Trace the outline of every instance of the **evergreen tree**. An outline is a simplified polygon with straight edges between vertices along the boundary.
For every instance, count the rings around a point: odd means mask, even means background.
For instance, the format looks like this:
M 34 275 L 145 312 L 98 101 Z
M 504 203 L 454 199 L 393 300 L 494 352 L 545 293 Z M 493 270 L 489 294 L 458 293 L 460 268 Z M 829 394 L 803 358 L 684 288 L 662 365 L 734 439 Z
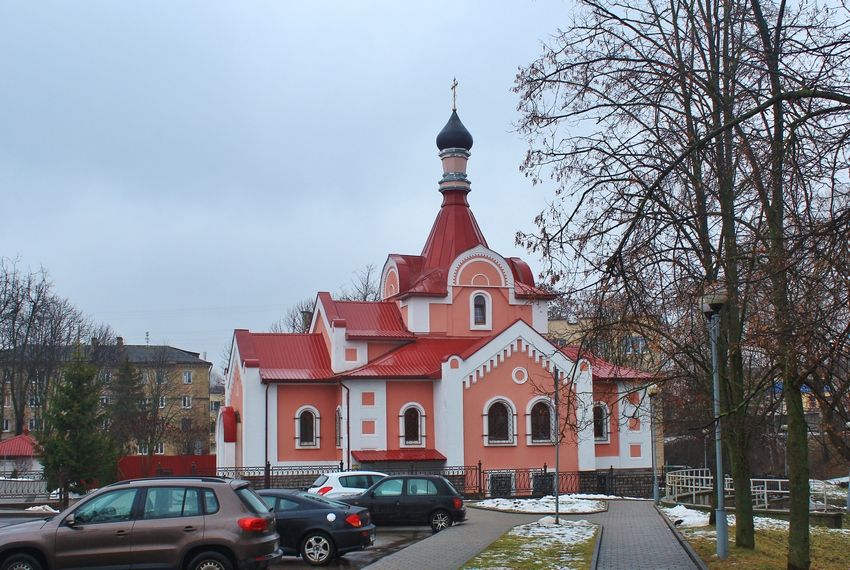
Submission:
M 64 376 L 56 387 L 49 407 L 44 416 L 45 429 L 39 442 L 43 450 L 44 471 L 50 489 L 59 488 L 63 505 L 67 505 L 68 491 L 83 492 L 96 483 L 101 484 L 109 482 L 115 474 L 115 456 L 110 439 L 102 428 L 102 419 L 98 409 L 101 386 L 97 379 L 97 368 L 85 363 L 78 354 L 65 370 Z
M 126 455 L 131 453 L 130 447 L 133 441 L 140 439 L 140 426 L 142 422 L 142 403 L 145 397 L 145 391 L 141 372 L 126 359 L 119 367 L 117 376 L 113 380 L 110 387 L 110 397 L 109 404 L 106 410 L 110 436 L 118 455 Z

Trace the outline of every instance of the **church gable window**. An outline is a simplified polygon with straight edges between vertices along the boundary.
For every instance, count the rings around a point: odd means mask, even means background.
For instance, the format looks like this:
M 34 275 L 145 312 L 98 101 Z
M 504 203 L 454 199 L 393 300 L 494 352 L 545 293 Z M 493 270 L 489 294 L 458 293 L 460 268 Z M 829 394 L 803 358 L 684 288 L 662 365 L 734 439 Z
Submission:
M 304 406 L 297 411 L 295 416 L 296 448 L 312 448 L 319 447 L 319 438 L 320 416 L 318 410 L 311 406 Z
M 399 421 L 400 447 L 424 447 L 425 443 L 425 417 L 424 408 L 416 403 L 410 403 L 403 405 L 399 417 Z
M 609 416 L 607 405 L 601 402 L 596 402 L 593 407 L 593 422 L 594 438 L 597 443 L 607 443 L 609 440 L 609 424 L 608 426 Z
M 550 444 L 553 440 L 556 429 L 554 425 L 554 414 L 550 402 L 541 398 L 535 402 L 531 408 L 529 415 L 529 430 L 531 443 L 545 443 Z
M 516 438 L 514 417 L 515 415 L 513 407 L 510 402 L 504 399 L 496 399 L 489 404 L 485 410 L 484 424 L 485 430 L 485 445 L 516 445 Z
M 482 291 L 475 291 L 470 298 L 470 329 L 477 330 L 492 330 L 492 302 L 489 294 Z

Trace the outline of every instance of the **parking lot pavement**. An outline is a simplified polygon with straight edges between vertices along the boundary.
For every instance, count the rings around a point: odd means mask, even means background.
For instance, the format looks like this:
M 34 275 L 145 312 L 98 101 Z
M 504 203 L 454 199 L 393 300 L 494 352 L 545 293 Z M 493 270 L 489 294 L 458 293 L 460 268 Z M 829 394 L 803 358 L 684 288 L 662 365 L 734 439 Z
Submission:
M 420 527 L 378 527 L 375 544 L 366 550 L 349 553 L 331 563 L 327 568 L 337 568 L 358 569 L 363 568 L 380 559 L 432 535 L 431 527 L 424 526 Z M 289 570 L 314 568 L 303 562 L 300 557 L 284 556 L 281 560 L 271 566 L 272 568 Z

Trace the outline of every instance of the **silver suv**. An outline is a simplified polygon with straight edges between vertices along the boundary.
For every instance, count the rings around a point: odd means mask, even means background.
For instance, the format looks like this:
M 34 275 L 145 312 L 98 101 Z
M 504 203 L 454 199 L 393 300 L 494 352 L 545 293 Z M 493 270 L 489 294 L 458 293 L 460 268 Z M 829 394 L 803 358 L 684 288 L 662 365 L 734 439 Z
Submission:
M 0 531 L 0 570 L 30 570 L 168 568 L 178 570 L 213 570 L 262 569 L 281 556 L 273 514 L 245 481 L 208 477 L 191 478 L 157 478 L 132 480 L 111 484 L 87 496 L 60 514 L 45 519 L 9 526 Z

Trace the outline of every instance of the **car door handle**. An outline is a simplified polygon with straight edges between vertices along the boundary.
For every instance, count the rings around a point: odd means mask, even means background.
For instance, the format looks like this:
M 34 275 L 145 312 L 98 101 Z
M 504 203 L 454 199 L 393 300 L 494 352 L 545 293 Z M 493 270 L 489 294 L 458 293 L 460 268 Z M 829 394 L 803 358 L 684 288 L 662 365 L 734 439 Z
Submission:
M 196 529 L 197 531 L 196 527 L 189 525 L 190 526 L 185 526 L 183 530 L 185 531 L 183 532 L 194 532 Z
M 118 537 L 123 537 L 128 536 L 128 532 L 127 531 L 122 529 L 123 530 L 118 530 L 113 534 Z

